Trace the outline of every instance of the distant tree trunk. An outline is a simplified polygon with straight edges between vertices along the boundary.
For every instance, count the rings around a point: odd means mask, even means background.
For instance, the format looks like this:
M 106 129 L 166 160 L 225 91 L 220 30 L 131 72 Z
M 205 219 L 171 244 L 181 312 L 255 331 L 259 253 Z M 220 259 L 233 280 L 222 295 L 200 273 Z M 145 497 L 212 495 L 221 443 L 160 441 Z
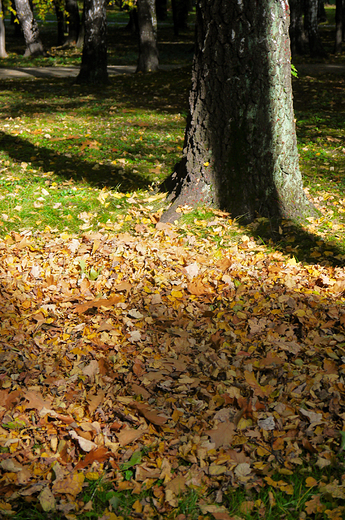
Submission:
M 159 59 L 157 45 L 157 22 L 155 6 L 155 0 L 138 0 L 137 5 L 138 13 L 139 35 L 139 55 L 137 67 L 137 72 L 144 72 L 144 73 L 157 71 L 159 68 Z
M 292 56 L 305 54 L 307 46 L 307 40 L 304 28 L 303 17 L 303 2 L 300 0 L 290 0 L 290 30 L 291 52 Z
M 26 49 L 23 57 L 42 55 L 46 54 L 42 43 L 40 38 L 38 26 L 33 14 L 33 12 L 30 5 L 29 0 L 14 0 L 16 13 L 21 26 L 23 32 L 26 45 Z
M 156 9 L 157 19 L 160 21 L 164 21 L 167 17 L 167 0 L 156 0 Z
M 131 34 L 139 33 L 138 17 L 137 8 L 134 8 L 129 11 L 129 19 L 128 23 L 126 27 L 126 31 L 133 33 Z
M 345 40 L 345 0 L 343 0 L 342 7 L 342 38 L 344 42 Z
M 79 9 L 78 5 L 77 0 L 66 0 L 65 6 L 67 13 L 68 31 L 68 35 L 67 39 L 65 43 L 71 45 L 76 45 L 79 36 L 80 26 L 80 18 Z
M 84 2 L 83 7 L 81 19 L 81 23 L 80 25 L 78 38 L 76 43 L 76 47 L 79 49 L 81 49 L 82 48 L 84 43 L 85 29 L 85 4 Z
M 171 0 L 173 16 L 174 32 L 177 37 L 180 31 L 188 30 L 188 14 L 191 9 L 191 0 Z
M 318 0 L 305 0 L 305 20 L 308 37 L 309 45 L 309 52 L 312 57 L 326 57 L 326 53 L 321 40 L 319 31 L 318 26 L 318 19 L 317 15 L 318 11 Z
M 327 15 L 325 9 L 324 0 L 318 0 L 318 18 L 319 22 L 326 22 L 327 20 Z
M 343 31 L 343 0 L 336 0 L 336 9 L 335 20 L 336 24 L 335 33 L 335 51 L 334 49 L 335 54 L 337 54 L 341 53 L 342 49 Z
M 57 39 L 57 44 L 58 46 L 62 46 L 64 42 L 64 7 L 63 2 L 60 1 L 62 0 L 55 0 L 54 3 L 55 10 L 57 21 L 57 28 L 58 32 Z
M 5 42 L 5 31 L 4 16 L 3 11 L 2 4 L 1 0 L 0 1 L 0 58 L 6 58 L 8 55 L 6 51 Z
M 85 26 L 84 44 L 83 48 L 81 68 L 77 80 L 78 83 L 104 83 L 108 82 L 107 64 L 106 23 L 106 0 L 84 0 Z
M 197 0 L 196 46 L 193 64 L 189 108 L 182 159 L 175 171 L 161 187 L 168 192 L 173 203 L 162 216 L 162 222 L 172 222 L 179 218 L 178 206 L 186 204 L 193 207 L 199 204 L 210 204 L 230 212 L 233 218 L 242 217 L 243 221 L 250 222 L 258 216 L 268 217 L 273 222 L 282 218 L 304 218 L 315 212 L 303 190 L 299 164 L 292 100 L 289 28 L 289 6 L 287 0 L 262 0 L 258 3 L 251 0 Z

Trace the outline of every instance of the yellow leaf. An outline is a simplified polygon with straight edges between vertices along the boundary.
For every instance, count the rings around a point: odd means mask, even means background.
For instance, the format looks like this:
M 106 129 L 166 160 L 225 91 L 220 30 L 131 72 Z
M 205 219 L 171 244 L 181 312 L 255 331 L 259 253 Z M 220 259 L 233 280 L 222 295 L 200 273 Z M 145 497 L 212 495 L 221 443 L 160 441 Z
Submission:
M 319 483 L 312 477 L 308 477 L 307 479 L 306 477 L 306 487 L 310 488 L 315 486 Z
M 286 264 L 290 266 L 296 266 L 297 264 L 296 259 L 294 257 L 290 258 L 289 260 L 287 260 Z
M 183 293 L 181 291 L 174 289 L 171 292 L 171 296 L 175 298 L 183 298 Z
M 212 476 L 217 476 L 222 474 L 226 472 L 227 469 L 226 466 L 223 466 L 215 464 L 211 464 L 209 467 L 209 474 Z
M 101 477 L 100 476 L 97 472 L 93 472 L 89 471 L 91 472 L 87 472 L 85 476 L 88 480 L 97 480 Z
M 139 500 L 136 500 L 133 505 L 132 507 L 134 511 L 138 514 L 140 514 L 141 513 L 143 508 L 142 505 Z

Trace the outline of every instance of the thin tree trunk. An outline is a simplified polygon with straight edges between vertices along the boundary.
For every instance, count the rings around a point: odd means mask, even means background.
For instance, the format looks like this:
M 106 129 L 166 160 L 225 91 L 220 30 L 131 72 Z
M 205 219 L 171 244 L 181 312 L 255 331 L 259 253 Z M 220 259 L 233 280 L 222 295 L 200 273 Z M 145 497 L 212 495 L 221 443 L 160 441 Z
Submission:
M 41 55 L 45 55 L 46 54 L 42 43 L 40 38 L 38 26 L 33 14 L 33 12 L 29 2 L 29 0 L 14 0 L 17 16 L 23 31 L 25 41 L 26 45 L 26 49 L 24 55 L 25 57 Z
M 77 83 L 104 83 L 108 82 L 107 63 L 106 28 L 106 0 L 84 0 L 85 30 L 81 69 L 77 78 Z
M 317 15 L 318 11 L 318 0 L 305 0 L 305 20 L 309 43 L 309 52 L 312 57 L 326 57 L 326 53 L 321 40 L 319 31 L 318 26 L 318 19 Z
M 62 46 L 64 42 L 64 9 L 63 2 L 60 1 L 62 0 L 55 0 L 54 3 L 55 10 L 57 21 L 57 28 L 58 32 L 57 39 L 57 44 L 58 46 Z
M 306 53 L 307 45 L 307 40 L 304 28 L 303 17 L 303 0 L 290 0 L 290 9 L 291 13 L 290 20 L 290 27 L 289 31 L 291 44 L 291 52 L 292 56 L 298 55 L 302 55 Z
M 157 19 L 160 21 L 164 21 L 167 17 L 167 0 L 156 0 L 156 9 Z
M 230 212 L 233 217 L 239 217 L 248 222 L 259 216 L 268 217 L 272 222 L 280 218 L 303 218 L 314 211 L 303 190 L 298 158 L 292 99 L 288 2 L 284 0 L 262 0 L 258 3 L 251 0 L 221 0 L 215 1 L 199 0 L 197 7 L 196 51 L 193 63 L 192 80 L 189 103 L 190 110 L 186 129 L 183 157 L 176 170 L 161 187 L 170 193 L 171 206 L 162 216 L 162 222 L 172 222 L 179 218 L 178 205 L 210 204 Z
M 2 4 L 1 0 L 0 1 L 0 58 L 6 58 L 8 55 L 6 51 L 5 40 L 5 30 L 4 17 Z
M 171 0 L 171 4 L 172 8 L 173 16 L 174 32 L 176 36 L 182 31 L 188 30 L 188 14 L 191 9 L 191 0 Z
M 341 53 L 342 49 L 343 31 L 343 0 L 336 0 L 336 9 L 335 20 L 336 24 L 335 33 L 335 54 L 337 54 Z
M 318 21 L 322 23 L 327 21 L 327 16 L 324 3 L 324 0 L 318 0 Z
M 138 17 L 137 8 L 132 8 L 134 9 L 130 9 L 129 14 L 129 19 L 128 23 L 125 30 L 133 34 L 138 33 L 139 33 Z
M 80 18 L 79 9 L 78 5 L 77 0 L 66 0 L 65 8 L 67 13 L 68 31 L 68 36 L 66 42 L 66 44 L 72 45 L 76 45 L 79 36 L 80 26 Z
M 157 22 L 155 6 L 155 0 L 138 0 L 137 5 L 138 13 L 139 35 L 139 55 L 137 67 L 137 72 L 144 72 L 144 73 L 157 71 L 159 68 L 159 59 L 157 45 Z

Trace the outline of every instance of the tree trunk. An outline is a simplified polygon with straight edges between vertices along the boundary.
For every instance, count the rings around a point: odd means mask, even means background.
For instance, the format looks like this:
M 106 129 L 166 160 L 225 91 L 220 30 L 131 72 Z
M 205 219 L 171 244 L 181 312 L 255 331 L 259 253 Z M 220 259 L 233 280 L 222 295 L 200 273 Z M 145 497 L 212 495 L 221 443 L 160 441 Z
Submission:
M 289 27 L 289 8 L 287 0 L 262 0 L 258 3 L 251 0 L 199 0 L 197 10 L 196 50 L 193 63 L 192 80 L 189 103 L 190 107 L 186 130 L 183 157 L 176 170 L 161 187 L 169 191 L 172 204 L 162 217 L 162 222 L 173 222 L 181 215 L 176 211 L 179 205 L 210 204 L 230 212 L 233 217 L 242 217 L 243 221 L 250 222 L 258 216 L 268 217 L 271 221 L 282 218 L 302 218 L 314 212 L 302 188 L 302 180 L 299 168 L 292 100 Z
M 5 42 L 5 31 L 4 16 L 3 11 L 2 4 L 1 0 L 0 1 L 0 58 L 4 58 L 8 57 L 8 55 L 6 51 Z
M 33 15 L 33 12 L 30 5 L 29 0 L 14 0 L 17 16 L 23 31 L 26 47 L 24 57 L 42 55 L 46 54 L 42 43 L 40 38 L 38 26 L 36 21 Z
M 67 17 L 66 17 L 68 24 L 68 36 L 65 44 L 72 45 L 76 45 L 78 40 L 80 28 L 80 18 L 79 9 L 78 5 L 77 0 L 66 0 L 65 9 L 66 7 Z
M 57 21 L 57 28 L 58 32 L 57 39 L 57 45 L 61 47 L 64 43 L 64 7 L 63 2 L 60 1 L 62 0 L 56 0 L 52 3 L 54 3 L 55 10 Z
M 173 18 L 174 32 L 176 36 L 182 31 L 188 30 L 188 14 L 191 9 L 191 0 L 171 0 L 172 11 L 173 13 Z
M 138 17 L 137 8 L 132 8 L 134 9 L 130 9 L 129 14 L 129 19 L 128 23 L 125 30 L 133 34 L 138 33 L 139 33 Z
M 85 32 L 84 37 L 84 43 L 81 66 L 79 74 L 77 78 L 78 83 L 108 83 L 107 62 L 106 27 L 106 0 L 84 0 L 84 17 L 85 15 L 84 28 Z
M 167 17 L 167 0 L 156 0 L 156 9 L 157 19 L 160 21 L 164 21 Z
M 336 8 L 335 21 L 336 25 L 335 32 L 335 54 L 337 54 L 341 53 L 342 49 L 343 31 L 343 0 L 336 0 Z
M 289 31 L 291 44 L 291 52 L 292 56 L 298 55 L 302 55 L 306 53 L 307 45 L 307 40 L 304 28 L 303 17 L 303 1 L 299 0 L 290 0 L 290 27 Z
M 318 20 L 320 23 L 328 21 L 327 20 L 327 16 L 324 3 L 324 0 L 318 0 Z
M 155 6 L 155 0 L 138 0 L 137 4 L 139 31 L 139 57 L 136 72 L 144 72 L 144 73 L 157 71 L 159 68 L 159 60 L 157 46 L 157 22 Z
M 309 44 L 309 52 L 312 57 L 326 57 L 326 53 L 323 47 L 319 32 L 318 25 L 318 19 L 317 15 L 318 11 L 318 0 L 305 0 L 305 21 Z

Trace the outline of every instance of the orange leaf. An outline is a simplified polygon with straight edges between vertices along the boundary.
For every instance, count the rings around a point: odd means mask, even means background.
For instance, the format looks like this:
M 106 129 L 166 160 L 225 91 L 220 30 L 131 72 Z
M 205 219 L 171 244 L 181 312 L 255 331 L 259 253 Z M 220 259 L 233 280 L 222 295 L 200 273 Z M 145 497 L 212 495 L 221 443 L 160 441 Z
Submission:
M 78 314 L 86 312 L 89 309 L 95 307 L 110 307 L 114 305 L 120 301 L 120 297 L 116 295 L 117 296 L 112 296 L 111 298 L 105 299 L 98 299 L 92 300 L 82 304 L 77 305 L 74 310 L 74 311 L 78 313 Z

